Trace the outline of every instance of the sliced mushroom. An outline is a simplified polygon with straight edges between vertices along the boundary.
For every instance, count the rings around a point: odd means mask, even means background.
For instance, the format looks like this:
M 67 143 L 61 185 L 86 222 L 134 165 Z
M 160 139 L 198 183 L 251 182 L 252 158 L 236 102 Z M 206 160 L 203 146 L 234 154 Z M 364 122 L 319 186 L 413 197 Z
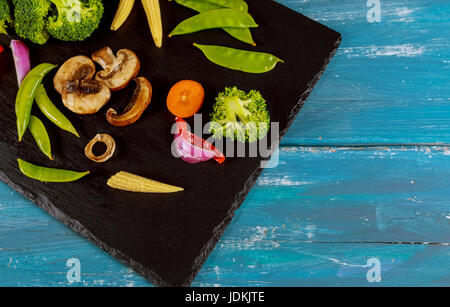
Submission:
M 63 89 L 62 98 L 64 105 L 73 112 L 79 114 L 92 114 L 98 112 L 110 99 L 111 93 L 108 87 L 100 81 L 94 80 L 75 80 L 67 82 Z
M 115 141 L 114 140 L 110 135 L 106 134 L 97 134 L 87 145 L 85 148 L 85 153 L 86 157 L 93 161 L 98 163 L 102 163 L 108 161 L 114 154 L 116 147 Z M 103 143 L 106 145 L 106 149 L 105 153 L 99 156 L 96 156 L 93 152 L 93 146 L 99 142 Z
M 145 77 L 139 77 L 134 79 L 137 84 L 137 88 L 135 90 L 132 99 L 128 105 L 124 109 L 123 113 L 119 114 L 113 109 L 111 107 L 107 112 L 106 117 L 109 123 L 114 126 L 126 126 L 132 124 L 138 120 L 151 102 L 152 94 L 152 87 L 150 83 Z
M 93 53 L 92 59 L 100 65 L 104 70 L 97 72 L 95 79 L 103 82 L 113 91 L 117 91 L 126 87 L 132 79 L 136 77 L 140 69 L 140 61 L 136 54 L 132 51 L 127 49 L 122 49 L 118 51 L 116 57 L 109 47 L 105 47 Z
M 54 78 L 54 85 L 55 89 L 58 93 L 62 94 L 65 84 L 70 81 L 76 80 L 80 81 L 84 79 L 92 79 L 94 76 L 96 68 L 95 67 L 95 63 L 89 58 L 85 56 L 76 56 L 67 60 L 59 69 Z

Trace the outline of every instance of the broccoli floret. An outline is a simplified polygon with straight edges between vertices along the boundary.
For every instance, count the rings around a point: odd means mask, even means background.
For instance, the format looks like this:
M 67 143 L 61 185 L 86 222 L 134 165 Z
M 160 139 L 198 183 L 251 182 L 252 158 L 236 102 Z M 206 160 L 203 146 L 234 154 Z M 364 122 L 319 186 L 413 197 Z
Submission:
M 51 5 L 50 0 L 14 0 L 14 25 L 17 35 L 38 44 L 45 44 L 49 38 L 49 34 L 46 29 L 46 21 Z
M 0 0 L 0 33 L 4 34 L 8 34 L 6 30 L 8 27 L 12 22 L 11 13 L 9 4 L 7 0 Z
M 65 41 L 82 41 L 91 36 L 93 32 L 97 29 L 103 15 L 104 8 L 101 0 L 52 0 L 50 1 L 56 5 L 56 13 L 49 18 L 47 28 L 48 32 L 55 38 Z
M 259 91 L 251 90 L 248 94 L 236 87 L 231 88 L 227 87 L 224 92 L 219 93 L 211 115 L 211 121 L 210 132 L 217 138 L 224 136 L 230 139 L 239 141 L 252 143 L 265 137 L 268 132 L 270 124 L 270 118 L 265 101 Z

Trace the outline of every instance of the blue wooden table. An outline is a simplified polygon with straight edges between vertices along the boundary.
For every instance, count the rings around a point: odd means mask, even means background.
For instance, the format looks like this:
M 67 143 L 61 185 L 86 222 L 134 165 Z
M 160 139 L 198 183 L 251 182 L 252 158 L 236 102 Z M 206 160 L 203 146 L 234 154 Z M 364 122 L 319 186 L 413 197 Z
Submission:
M 381 0 L 380 22 L 369 23 L 367 13 L 378 1 L 356 0 L 279 0 L 284 4 L 344 34 L 341 47 L 284 140 L 280 149 L 280 165 L 272 169 L 266 169 L 193 283 L 198 286 L 450 286 L 450 23 L 450 3 L 446 0 Z M 147 281 L 52 218 L 6 186 L 0 184 L 0 286 L 68 286 L 66 261 L 77 257 L 81 263 L 81 282 L 73 285 L 98 286 L 150 286 Z M 366 273 L 373 267 L 369 259 L 379 262 L 381 282 L 369 283 Z

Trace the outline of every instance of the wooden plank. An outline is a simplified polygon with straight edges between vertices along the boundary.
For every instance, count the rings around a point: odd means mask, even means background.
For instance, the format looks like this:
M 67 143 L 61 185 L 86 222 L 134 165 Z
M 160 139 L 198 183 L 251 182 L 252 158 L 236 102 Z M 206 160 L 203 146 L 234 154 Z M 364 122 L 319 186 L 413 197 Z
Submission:
M 450 271 L 448 259 L 450 254 L 450 247 L 414 245 L 407 246 L 384 244 L 312 244 L 292 242 L 282 242 L 275 244 L 263 240 L 259 241 L 257 236 L 253 243 L 246 246 L 228 246 L 227 241 L 211 255 L 192 286 L 366 286 L 448 286 L 450 282 Z M 381 283 L 368 283 L 367 274 L 370 267 L 366 264 L 371 257 L 379 260 L 381 265 Z
M 79 259 L 81 263 L 81 283 L 74 283 L 75 286 L 150 286 L 149 282 L 140 275 L 119 262 L 96 246 L 69 229 L 64 225 L 24 199 L 18 200 L 22 197 L 14 193 L 13 200 L 1 201 L 0 212 L 0 286 L 69 286 L 66 276 L 69 269 L 66 265 L 68 259 L 75 258 Z M 5 192 L 6 188 L 2 185 L 1 191 Z
M 443 242 L 450 243 L 450 191 L 447 186 L 450 176 L 450 147 L 421 147 L 337 148 L 300 148 L 294 147 L 281 150 L 279 167 L 265 170 L 247 200 L 247 205 L 240 209 L 240 222 L 251 228 L 263 225 L 271 229 L 276 229 L 276 239 L 289 239 L 294 232 L 296 240 L 334 242 L 374 241 Z M 241 236 L 236 232 L 236 240 Z
M 235 218 L 194 282 L 194 286 L 217 285 L 279 285 L 293 286 L 304 285 L 351 285 L 370 286 L 365 277 L 368 268 L 364 266 L 371 257 L 379 258 L 382 266 L 383 285 L 448 285 L 450 281 L 449 239 L 450 221 L 448 180 L 450 147 L 406 147 L 397 148 L 282 148 L 279 167 L 265 170 Z M 105 285 L 148 286 L 146 281 L 35 207 L 5 186 L 1 184 L 0 230 L 0 285 L 68 285 L 65 276 L 67 259 L 75 257 L 81 260 L 83 286 Z
M 325 0 L 300 1 L 294 0 L 281 0 L 280 2 L 302 13 L 339 31 L 343 37 L 341 47 L 294 123 L 283 141 L 284 145 L 384 144 L 450 143 L 450 81 L 448 72 L 450 67 L 450 38 L 449 23 L 450 5 L 448 1 L 437 0 L 427 1 L 414 0 L 405 2 L 400 0 L 381 0 L 381 23 L 369 23 L 366 18 L 367 10 L 366 1 L 356 0 L 335 1 Z

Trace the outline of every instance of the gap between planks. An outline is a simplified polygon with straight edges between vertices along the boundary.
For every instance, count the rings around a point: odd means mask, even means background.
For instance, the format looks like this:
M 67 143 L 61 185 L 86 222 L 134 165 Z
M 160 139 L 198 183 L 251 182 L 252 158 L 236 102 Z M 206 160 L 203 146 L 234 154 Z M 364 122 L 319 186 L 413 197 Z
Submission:
M 450 243 L 440 242 L 419 242 L 397 241 L 347 241 L 349 242 L 339 241 L 334 242 L 332 241 L 276 241 L 279 242 L 302 243 L 311 244 L 370 244 L 391 245 L 424 245 L 445 246 L 450 246 Z
M 413 151 L 441 151 L 450 155 L 450 144 L 440 143 L 414 143 L 410 144 L 359 144 L 353 145 L 338 144 L 310 145 L 306 144 L 298 145 L 292 145 L 286 144 L 280 145 L 280 151 L 299 150 L 318 152 L 322 151 L 324 152 L 347 151 L 382 150 Z M 446 242 L 429 242 L 407 241 L 335 241 L 337 242 L 329 241 L 294 241 L 290 241 L 291 242 L 310 244 L 368 244 L 391 245 L 419 245 L 442 246 L 450 246 L 450 243 Z M 285 243 L 289 241 L 281 241 Z
M 294 144 L 284 143 L 279 146 L 282 149 L 307 148 L 313 148 L 329 150 L 335 148 L 341 150 L 362 150 L 366 149 L 370 150 L 377 149 L 401 149 L 410 150 L 420 148 L 432 148 L 436 150 L 450 150 L 450 144 L 444 143 L 422 143 L 390 144 L 385 143 L 357 144 L 306 144 Z

